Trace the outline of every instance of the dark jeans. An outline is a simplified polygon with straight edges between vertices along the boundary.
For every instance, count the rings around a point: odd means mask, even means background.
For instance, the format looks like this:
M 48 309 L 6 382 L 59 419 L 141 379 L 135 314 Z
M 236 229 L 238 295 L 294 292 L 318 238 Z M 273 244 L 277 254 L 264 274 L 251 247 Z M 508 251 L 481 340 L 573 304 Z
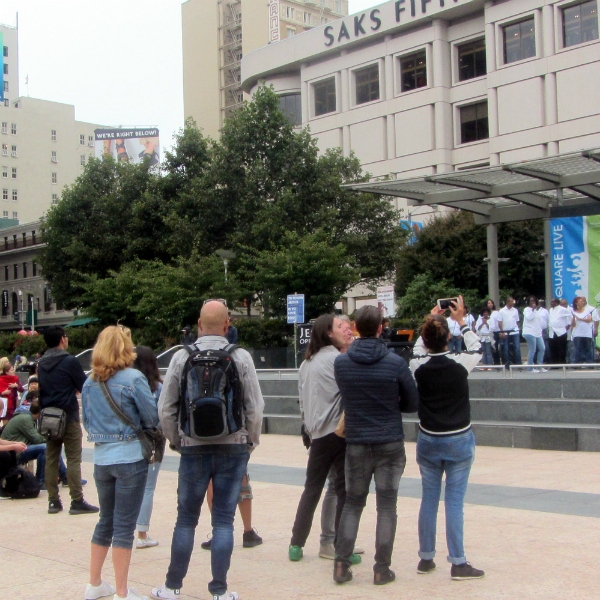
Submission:
M 550 337 L 548 340 L 550 352 L 550 357 L 551 363 L 556 364 L 565 364 L 567 355 L 567 333 L 560 336 Z
M 338 436 L 333 432 L 321 438 L 314 439 L 311 444 L 304 488 L 297 510 L 292 532 L 291 545 L 304 546 L 311 529 L 314 513 L 319 502 L 331 465 L 335 466 L 336 472 L 336 481 L 335 488 L 338 501 L 336 509 L 335 522 L 336 532 L 345 501 L 345 474 L 344 465 L 346 445 L 345 439 Z
M 67 478 L 72 501 L 80 501 L 83 497 L 81 478 L 82 432 L 79 421 L 72 421 L 67 424 L 63 440 L 48 440 L 46 444 L 46 459 L 45 480 L 48 492 L 48 498 L 50 502 L 59 500 L 58 483 L 60 457 L 63 444 L 67 461 Z
M 166 578 L 166 586 L 172 589 L 180 589 L 187 573 L 194 544 L 195 531 L 209 481 L 213 481 L 213 492 L 211 558 L 212 580 L 207 587 L 212 595 L 223 595 L 227 590 L 227 573 L 229 569 L 233 547 L 233 523 L 241 487 L 242 479 L 246 471 L 249 455 L 246 444 L 224 444 L 183 447 L 180 461 L 178 484 L 178 514 L 172 541 L 170 563 Z
M 448 341 L 448 348 L 450 353 L 458 353 L 462 352 L 463 346 L 463 340 L 462 336 L 452 336 Z
M 500 338 L 502 346 L 502 353 L 505 366 L 509 366 L 512 364 L 521 365 L 522 363 L 520 344 L 520 334 L 512 334 L 514 335 L 507 334 L 505 338 Z M 511 364 L 511 357 L 514 359 Z
M 588 364 L 594 363 L 594 340 L 590 337 L 573 337 L 574 355 L 573 363 L 586 363 Z
M 335 549 L 337 557 L 348 565 L 354 548 L 361 516 L 368 496 L 370 483 L 373 477 L 375 481 L 377 517 L 376 534 L 375 572 L 385 572 L 391 563 L 397 520 L 396 508 L 399 483 L 406 464 L 406 457 L 403 441 L 389 443 L 364 445 L 360 444 L 348 444 L 346 450 L 346 500 L 340 521 Z
M 26 450 L 19 454 L 18 460 L 19 464 L 25 464 L 32 460 L 36 460 L 36 478 L 39 484 L 44 484 L 45 480 L 46 450 L 46 443 L 29 445 Z M 58 474 L 60 480 L 66 480 L 67 476 L 67 471 L 61 455 L 59 457 L 59 463 Z
M 99 520 L 92 537 L 92 543 L 102 546 L 110 546 L 128 549 L 132 548 L 137 517 L 142 503 L 148 469 L 148 464 L 144 459 L 136 462 L 111 465 L 94 465 L 94 477 L 97 489 L 100 508 Z

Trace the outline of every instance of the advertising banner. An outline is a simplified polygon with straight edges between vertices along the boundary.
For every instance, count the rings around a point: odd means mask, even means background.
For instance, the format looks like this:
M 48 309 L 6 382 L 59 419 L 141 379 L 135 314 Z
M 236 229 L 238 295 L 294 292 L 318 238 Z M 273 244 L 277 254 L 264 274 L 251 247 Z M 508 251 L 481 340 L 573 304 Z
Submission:
M 594 305 L 600 302 L 600 215 L 584 217 L 576 217 L 560 219 L 551 219 L 550 224 L 551 236 L 552 288 L 554 297 L 567 299 L 570 304 L 575 296 L 583 296 L 587 298 L 589 304 Z
M 0 102 L 4 103 L 4 53 L 3 34 L 4 33 L 0 32 Z
M 304 323 L 304 294 L 297 294 L 295 295 L 287 295 L 287 324 Z
M 377 303 L 378 307 L 381 311 L 384 318 L 389 317 L 394 317 L 396 312 L 394 286 L 382 286 L 377 288 Z
M 95 158 L 100 158 L 104 155 L 110 155 L 116 160 L 122 162 L 140 163 L 149 158 L 151 165 L 159 164 L 160 160 L 160 153 L 159 130 L 155 128 L 140 129 L 134 128 L 129 129 L 120 128 L 116 129 L 95 129 Z

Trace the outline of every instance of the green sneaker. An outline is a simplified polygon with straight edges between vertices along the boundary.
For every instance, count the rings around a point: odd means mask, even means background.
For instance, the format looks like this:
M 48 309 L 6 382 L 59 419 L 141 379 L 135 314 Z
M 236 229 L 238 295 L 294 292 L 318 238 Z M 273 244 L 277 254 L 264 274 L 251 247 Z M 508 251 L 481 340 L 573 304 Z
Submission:
M 294 545 L 290 545 L 288 551 L 289 560 L 292 561 L 299 561 L 302 559 L 303 555 L 303 550 L 300 546 Z
M 350 562 L 352 565 L 356 565 L 360 564 L 362 560 L 361 556 L 355 553 L 354 553 L 350 555 Z

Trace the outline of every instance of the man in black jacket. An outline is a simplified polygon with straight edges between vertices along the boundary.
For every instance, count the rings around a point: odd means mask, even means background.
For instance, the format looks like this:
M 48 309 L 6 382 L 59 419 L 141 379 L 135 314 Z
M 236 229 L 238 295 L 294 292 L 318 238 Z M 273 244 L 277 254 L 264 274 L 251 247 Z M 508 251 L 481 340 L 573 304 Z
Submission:
M 380 311 L 376 307 L 366 306 L 357 311 L 355 321 L 360 338 L 354 342 L 346 353 L 338 355 L 334 364 L 335 377 L 341 393 L 342 405 L 345 411 L 346 457 L 345 461 L 346 479 L 346 501 L 340 520 L 335 548 L 334 580 L 340 583 L 351 580 L 350 562 L 362 512 L 365 506 L 371 480 L 375 479 L 377 514 L 374 584 L 381 585 L 393 581 L 396 574 L 390 569 L 397 519 L 396 507 L 398 487 L 406 462 L 401 412 L 416 413 L 418 406 L 418 392 L 410 371 L 404 359 L 390 351 L 379 337 L 382 330 L 382 319 Z
M 83 497 L 81 474 L 82 438 L 79 404 L 76 393 L 81 392 L 86 376 L 78 360 L 67 352 L 68 339 L 63 328 L 59 326 L 51 326 L 43 333 L 48 349 L 38 363 L 38 376 L 40 387 L 40 408 L 55 407 L 64 410 L 66 414 L 66 427 L 64 437 L 59 440 L 46 440 L 46 460 L 45 479 L 48 492 L 49 505 L 48 512 L 52 515 L 63 510 L 58 488 L 59 460 L 63 444 L 67 462 L 67 482 L 69 486 L 71 499 L 70 514 L 79 514 L 96 513 L 100 509 L 89 504 Z

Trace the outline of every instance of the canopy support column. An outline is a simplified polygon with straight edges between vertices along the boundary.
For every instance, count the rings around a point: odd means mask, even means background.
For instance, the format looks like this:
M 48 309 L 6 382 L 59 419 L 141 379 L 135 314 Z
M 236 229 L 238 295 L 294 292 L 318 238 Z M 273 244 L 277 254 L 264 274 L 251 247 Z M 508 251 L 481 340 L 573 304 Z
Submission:
M 497 232 L 497 224 L 489 224 L 486 226 L 487 234 L 487 255 L 488 277 L 488 289 L 489 297 L 493 300 L 497 307 L 499 307 L 499 270 Z

